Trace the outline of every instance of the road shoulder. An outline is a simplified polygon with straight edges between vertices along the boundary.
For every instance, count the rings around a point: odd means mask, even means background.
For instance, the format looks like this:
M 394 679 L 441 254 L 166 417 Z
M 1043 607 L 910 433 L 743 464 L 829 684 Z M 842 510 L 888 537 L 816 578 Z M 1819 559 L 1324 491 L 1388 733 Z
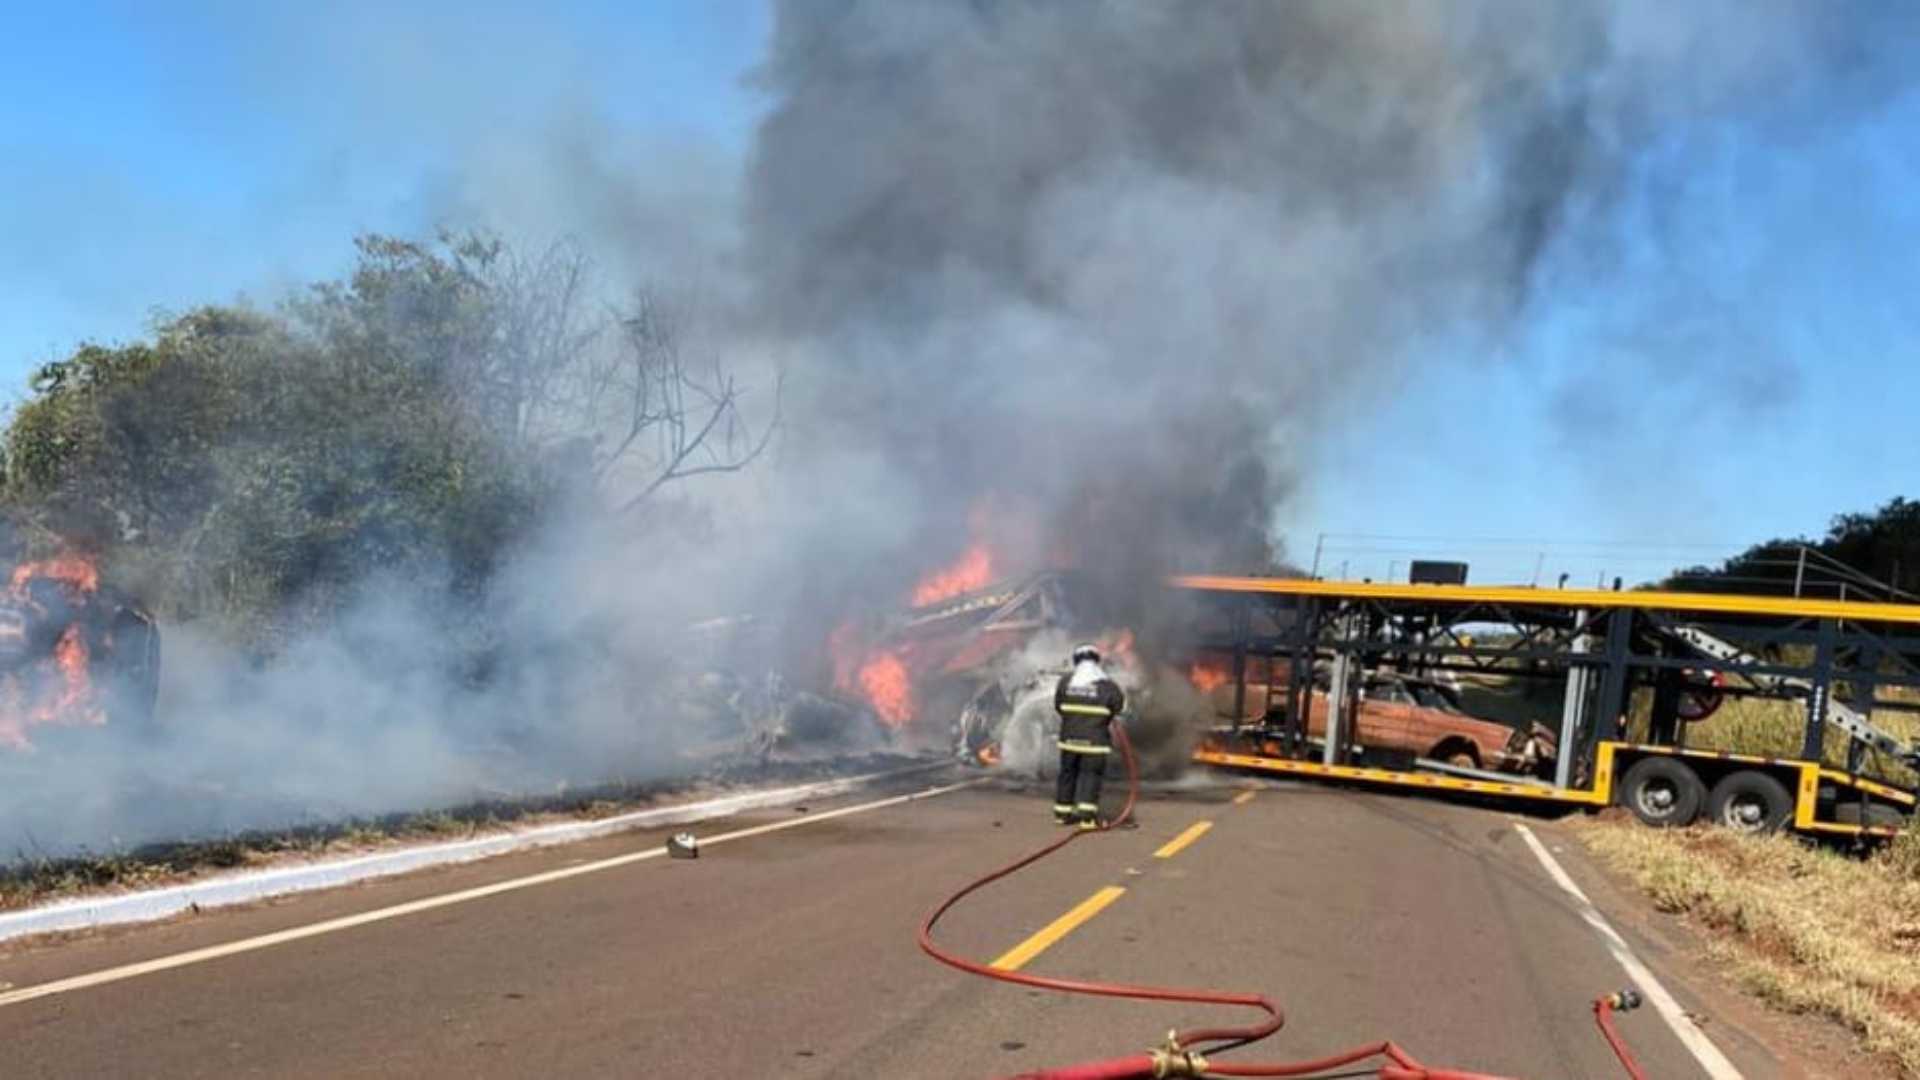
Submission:
M 1865 1053 L 1849 1031 L 1819 1017 L 1781 1013 L 1739 989 L 1727 963 L 1716 955 L 1711 935 L 1682 916 L 1667 915 L 1655 909 L 1642 892 L 1597 860 L 1580 838 L 1581 818 L 1529 823 L 1563 867 L 1647 964 L 1661 976 L 1693 1020 L 1750 1080 L 1874 1080 L 1897 1074 L 1897 1068 L 1883 1056 Z

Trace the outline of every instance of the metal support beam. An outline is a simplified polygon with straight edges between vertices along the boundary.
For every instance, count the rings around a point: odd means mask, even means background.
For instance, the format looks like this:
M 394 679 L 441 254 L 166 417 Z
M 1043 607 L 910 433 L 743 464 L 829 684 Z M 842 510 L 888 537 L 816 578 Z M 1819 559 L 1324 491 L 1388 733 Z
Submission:
M 1621 740 L 1625 737 L 1625 713 L 1628 687 L 1628 666 L 1631 655 L 1631 640 L 1634 612 L 1629 609 L 1616 609 L 1608 616 L 1606 634 L 1606 661 L 1597 713 L 1593 727 L 1596 732 L 1604 731 L 1606 739 Z
M 1877 678 L 1881 662 L 1880 649 L 1869 645 L 1858 654 L 1850 680 L 1851 706 L 1863 725 L 1871 726 L 1877 688 Z M 1859 773 L 1864 766 L 1869 746 L 1866 740 L 1854 739 L 1849 742 L 1847 766 L 1849 773 Z
M 1285 746 L 1289 756 L 1303 756 L 1305 751 L 1313 702 L 1313 678 L 1314 644 L 1319 632 L 1321 613 L 1321 600 L 1307 597 L 1298 609 L 1291 655 L 1288 710 L 1286 715 Z
M 1588 669 L 1577 659 L 1588 652 L 1592 641 L 1587 634 L 1577 634 L 1570 643 L 1570 653 L 1555 769 L 1555 785 L 1565 788 L 1571 785 L 1575 760 L 1579 755 L 1576 750 L 1578 734 L 1583 717 L 1589 674 Z M 1575 612 L 1575 625 L 1584 625 L 1586 612 Z
M 1816 648 L 1810 677 L 1806 708 L 1806 724 L 1802 752 L 1802 759 L 1813 761 L 1823 761 L 1825 726 L 1831 695 L 1835 650 L 1836 627 L 1833 619 L 1823 619 L 1818 623 Z
M 1679 717 L 1679 709 L 1683 688 L 1683 675 L 1678 669 L 1663 669 L 1654 676 L 1652 703 L 1648 741 L 1654 745 L 1673 746 L 1680 744 L 1683 730 Z
M 1341 750 L 1347 741 L 1346 736 L 1353 714 L 1349 682 L 1352 676 L 1353 658 L 1352 645 L 1347 639 L 1353 628 L 1352 616 L 1343 614 L 1336 619 L 1338 642 L 1336 646 L 1329 691 L 1329 708 L 1323 745 L 1323 763 L 1327 765 L 1343 764 Z
M 1235 686 L 1234 699 L 1233 728 L 1237 731 L 1243 725 L 1245 713 L 1246 681 L 1245 683 L 1247 643 L 1251 628 L 1251 602 L 1235 603 L 1230 616 L 1234 641 L 1232 674 Z

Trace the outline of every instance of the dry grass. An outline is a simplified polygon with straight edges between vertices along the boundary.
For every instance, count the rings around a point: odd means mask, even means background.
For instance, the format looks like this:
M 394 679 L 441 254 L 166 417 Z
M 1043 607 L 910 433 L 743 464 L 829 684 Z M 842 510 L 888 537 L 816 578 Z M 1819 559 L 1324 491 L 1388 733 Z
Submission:
M 1715 953 L 1726 962 L 1741 986 L 1777 1008 L 1827 1017 L 1855 1031 L 1866 1049 L 1897 1061 L 1907 1077 L 1920 1077 L 1920 833 L 1911 830 L 1871 857 L 1861 858 L 1785 836 L 1743 837 L 1709 827 L 1667 832 L 1646 828 L 1628 819 L 1600 819 L 1581 826 L 1582 838 L 1605 862 L 1632 879 L 1661 911 L 1687 916 L 1712 932 Z
M 1797 758 L 1801 752 L 1806 708 L 1802 701 L 1731 697 L 1710 719 L 1686 726 L 1686 742 L 1691 748 Z M 1463 675 L 1463 699 L 1470 713 L 1512 724 L 1539 722 L 1558 729 L 1565 684 L 1558 680 L 1531 680 L 1498 675 Z M 1907 788 L 1920 786 L 1920 775 L 1899 762 L 1876 754 L 1868 756 L 1863 772 L 1870 777 Z M 1873 715 L 1872 723 L 1900 739 L 1912 742 L 1920 733 L 1920 715 L 1882 709 Z M 1645 688 L 1635 692 L 1629 710 L 1628 741 L 1644 741 L 1648 734 L 1652 692 Z M 1849 739 L 1831 726 L 1826 733 L 1823 760 L 1832 767 L 1845 768 Z M 1882 688 L 1881 695 L 1920 703 L 1920 692 L 1901 688 Z
M 1770 756 L 1799 757 L 1805 726 L 1805 706 L 1802 702 L 1748 698 L 1728 700 L 1711 718 L 1687 727 L 1687 744 L 1690 748 L 1731 751 Z M 1876 754 L 1868 756 L 1864 771 L 1868 775 L 1906 788 L 1920 783 L 1920 777 L 1900 762 Z M 1898 738 L 1910 742 L 1920 731 L 1920 715 L 1881 710 L 1875 713 L 1871 722 Z M 1830 726 L 1825 735 L 1823 760 L 1834 768 L 1845 768 L 1849 740 L 1844 733 Z M 1637 694 L 1629 731 L 1630 738 L 1644 737 L 1651 694 Z

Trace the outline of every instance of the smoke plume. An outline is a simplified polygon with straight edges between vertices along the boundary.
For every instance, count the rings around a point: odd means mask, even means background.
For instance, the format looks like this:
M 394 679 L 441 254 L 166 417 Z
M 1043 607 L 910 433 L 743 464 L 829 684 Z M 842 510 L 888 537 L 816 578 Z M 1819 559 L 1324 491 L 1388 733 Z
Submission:
M 450 617 L 433 582 L 369 566 L 339 616 L 258 663 L 239 663 L 190 626 L 169 626 L 162 709 L 175 736 L 135 757 L 64 737 L 33 760 L 5 762 L 0 856 L 410 808 L 486 793 L 674 771 L 704 735 L 661 663 L 693 620 L 754 610 L 797 662 L 853 607 L 897 605 L 919 575 L 988 540 L 1006 572 L 1070 563 L 1092 574 L 1120 621 L 1152 640 L 1156 581 L 1169 570 L 1263 571 L 1285 561 L 1272 537 L 1287 496 L 1311 475 L 1322 438 L 1358 426 L 1436 355 L 1508 355 L 1552 307 L 1646 269 L 1624 265 L 1614 209 L 1688 167 L 1691 147 L 1731 124 L 1810 129 L 1872 108 L 1911 83 L 1912 5 L 1407 3 L 779 0 L 767 55 L 751 76 L 767 106 L 737 177 L 724 153 L 675 151 L 673 139 L 622 141 L 570 95 L 579 55 L 535 49 L 512 59 L 510 139 L 497 133 L 489 63 L 446 61 L 439 16 L 421 15 L 399 42 L 386 9 L 370 9 L 320 35 L 340 61 L 385 57 L 344 98 L 361 123 L 397 142 L 459 139 L 423 186 L 424 218 L 502 222 L 521 235 L 570 233 L 614 280 L 596 304 L 644 283 L 699 295 L 689 348 L 765 391 L 742 408 L 765 423 L 775 374 L 784 375 L 779 438 L 749 472 L 686 486 L 642 524 L 598 509 L 555 512 L 490 580 L 484 605 Z M 485 671 L 466 671 L 445 629 L 471 615 L 496 631 Z M 470 51 L 487 58 L 540 31 L 545 16 Z M 1668 351 L 1664 336 L 1632 325 L 1614 337 Z M 300 81 L 285 97 L 335 100 Z M 527 114 L 557 100 L 550 124 Z M 308 48 L 308 20 L 287 35 Z
M 1317 437 L 1364 421 L 1409 365 L 1440 352 L 1508 350 L 1542 308 L 1577 289 L 1604 286 L 1616 252 L 1608 214 L 1647 157 L 1745 117 L 1808 124 L 1871 105 L 1900 80 L 1898 57 L 1875 46 L 1906 16 L 1891 8 L 1850 9 L 1846 20 L 1815 4 L 1607 5 L 1214 2 L 1191 4 L 802 2 L 780 3 L 770 55 L 758 77 L 774 99 L 751 160 L 746 211 L 759 314 L 774 337 L 793 344 L 804 397 L 788 449 L 824 477 L 858 472 L 861 484 L 837 487 L 816 548 L 844 552 L 846 520 L 889 522 L 872 534 L 925 563 L 966 543 L 968 501 L 985 493 L 1040 509 L 1047 536 L 1122 591 L 1176 566 L 1240 572 L 1270 566 L 1276 507 L 1312 462 Z

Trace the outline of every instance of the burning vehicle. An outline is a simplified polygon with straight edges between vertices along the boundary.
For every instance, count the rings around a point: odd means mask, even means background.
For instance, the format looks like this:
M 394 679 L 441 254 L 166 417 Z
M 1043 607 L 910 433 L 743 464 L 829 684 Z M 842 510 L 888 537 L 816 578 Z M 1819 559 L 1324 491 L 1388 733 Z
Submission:
M 741 753 L 763 759 L 775 753 L 806 748 L 831 752 L 875 747 L 886 742 L 890 729 L 869 709 L 796 687 L 779 662 L 778 632 L 767 620 L 751 615 L 712 618 L 688 627 L 670 695 L 695 734 L 696 753 Z
M 689 658 L 684 699 L 697 726 L 747 741 L 753 751 L 878 747 L 914 753 L 955 754 L 963 763 L 1044 772 L 1055 761 L 1053 689 L 1076 642 L 1095 641 L 1138 715 L 1154 691 L 1133 639 L 1087 574 L 1056 566 L 1009 574 L 1009 554 L 986 539 L 996 521 L 984 503 L 973 514 L 975 541 L 950 562 L 926 573 L 902 592 L 897 606 L 855 610 L 815 637 L 815 648 L 797 644 L 809 637 L 788 624 L 747 615 L 707 620 L 680 638 Z M 1169 673 L 1185 695 L 1191 692 L 1175 671 Z
M 103 726 L 109 722 L 134 734 L 148 733 L 154 724 L 159 682 L 160 638 L 155 619 L 127 595 L 100 582 L 96 567 L 85 558 L 68 556 L 17 565 L 0 595 L 0 749 L 20 751 L 32 748 L 33 729 Z
M 993 566 L 985 548 L 974 548 L 949 567 L 930 574 L 914 588 L 901 608 L 849 616 L 825 636 L 824 671 L 812 670 L 814 661 L 783 650 L 784 628 L 752 615 L 711 619 L 690 627 L 682 637 L 682 668 L 674 694 L 694 729 L 754 755 L 871 748 L 956 754 L 963 762 L 981 766 L 1015 764 L 1040 770 L 1051 761 L 1057 719 L 1052 710 L 1052 689 L 1076 640 L 1100 642 L 1116 679 L 1134 696 L 1142 683 L 1129 632 L 1100 632 L 1086 590 L 1072 572 L 1044 571 L 1006 581 L 985 581 Z
M 1016 580 L 971 588 L 908 608 L 870 624 L 846 623 L 834 634 L 835 686 L 840 693 L 865 700 L 903 740 L 923 747 L 943 744 L 965 763 L 1043 771 L 1050 759 L 1056 724 L 1051 695 L 1073 643 L 1084 638 L 1100 644 L 1110 670 L 1132 697 L 1144 682 L 1130 632 L 1105 629 L 1078 575 L 1065 571 L 1046 571 Z
M 1469 714 L 1462 704 L 1458 684 L 1392 671 L 1368 671 L 1361 680 L 1355 708 L 1354 742 L 1364 748 L 1407 754 L 1457 768 L 1548 776 L 1557 755 L 1556 735 L 1538 722 L 1523 728 Z M 1221 666 L 1195 664 L 1191 678 L 1210 697 L 1215 717 L 1233 719 L 1236 692 L 1231 673 Z M 1250 670 L 1241 708 L 1242 721 L 1258 721 L 1268 714 L 1268 701 L 1285 699 L 1286 674 L 1270 687 L 1264 671 Z M 1323 666 L 1315 674 L 1306 732 L 1309 739 L 1323 738 L 1331 705 L 1328 676 Z

